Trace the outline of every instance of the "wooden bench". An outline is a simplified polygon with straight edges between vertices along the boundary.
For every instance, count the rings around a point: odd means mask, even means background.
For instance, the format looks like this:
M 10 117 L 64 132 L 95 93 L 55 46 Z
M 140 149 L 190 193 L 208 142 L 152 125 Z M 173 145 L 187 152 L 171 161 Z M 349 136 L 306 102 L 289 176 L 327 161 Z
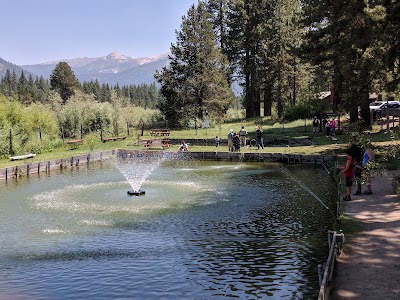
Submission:
M 83 141 L 82 139 L 74 139 L 76 140 L 71 140 L 66 143 L 71 146 L 71 149 L 77 149 L 79 145 L 80 145 L 84 142 Z
M 169 136 L 170 134 L 170 130 L 166 128 L 164 129 L 152 129 L 150 133 L 150 135 L 155 136 Z
M 117 137 L 103 138 L 102 141 L 104 143 L 108 141 L 124 140 L 126 139 L 126 136 L 119 136 Z
M 143 145 L 145 148 L 160 147 L 163 149 L 171 147 L 170 140 L 166 139 L 155 139 L 153 140 L 143 140 Z
M 37 155 L 35 154 L 30 153 L 28 154 L 17 156 L 15 156 L 9 157 L 11 161 L 20 160 L 30 158 L 32 158 Z

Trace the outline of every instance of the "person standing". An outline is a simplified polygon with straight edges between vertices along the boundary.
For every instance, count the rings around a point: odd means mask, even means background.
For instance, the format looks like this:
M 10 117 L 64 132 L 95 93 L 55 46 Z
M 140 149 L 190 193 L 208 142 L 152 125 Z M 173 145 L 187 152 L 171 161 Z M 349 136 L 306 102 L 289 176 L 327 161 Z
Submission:
M 234 133 L 233 138 L 233 147 L 234 151 L 236 151 L 240 152 L 240 146 L 241 142 L 238 134 Z
M 354 163 L 354 176 L 356 183 L 357 188 L 355 193 L 352 195 L 358 195 L 362 194 L 361 190 L 362 174 L 364 169 L 362 164 L 363 148 L 359 145 L 360 143 L 357 138 L 357 134 L 352 134 L 353 139 L 348 148 L 348 150 L 353 159 Z
M 346 156 L 346 161 L 344 167 L 338 169 L 344 174 L 345 179 L 346 191 L 345 197 L 344 195 L 343 199 L 345 201 L 351 201 L 351 192 L 353 180 L 354 172 L 354 163 L 353 159 L 349 150 L 346 150 L 345 154 Z
M 326 136 L 330 136 L 331 128 L 331 122 L 329 121 L 328 120 L 325 124 Z
M 361 158 L 358 156 L 353 158 L 354 160 L 354 177 L 356 185 L 357 188 L 355 193 L 352 195 L 361 195 L 362 193 L 362 187 L 361 182 L 362 184 L 362 177 L 363 169 Z
M 244 127 L 243 125 L 241 129 L 239 132 L 239 134 L 241 146 L 245 146 L 246 145 L 246 141 L 247 131 Z
M 215 141 L 215 145 L 217 148 L 220 144 L 220 140 L 218 136 L 216 136 Z
M 230 129 L 230 132 L 229 132 L 227 137 L 228 141 L 228 150 L 229 152 L 233 151 L 233 129 Z
M 319 131 L 320 123 L 316 116 L 315 116 L 312 122 L 313 132 L 314 137 L 315 135 L 319 135 Z
M 372 179 L 371 168 L 371 164 L 374 159 L 374 154 L 371 145 L 367 144 L 364 148 L 364 152 L 362 162 L 363 169 L 365 170 L 364 174 L 364 178 L 366 182 L 367 188 L 367 190 L 362 194 L 367 195 L 372 194 L 371 179 Z
M 334 117 L 330 123 L 331 125 L 331 133 L 334 137 L 336 133 L 336 131 L 337 123 L 335 118 Z
M 261 126 L 259 124 L 256 129 L 256 137 L 257 145 L 257 149 L 261 148 L 260 147 L 260 145 L 262 149 L 264 149 L 263 140 L 263 136 L 262 138 L 263 131 Z

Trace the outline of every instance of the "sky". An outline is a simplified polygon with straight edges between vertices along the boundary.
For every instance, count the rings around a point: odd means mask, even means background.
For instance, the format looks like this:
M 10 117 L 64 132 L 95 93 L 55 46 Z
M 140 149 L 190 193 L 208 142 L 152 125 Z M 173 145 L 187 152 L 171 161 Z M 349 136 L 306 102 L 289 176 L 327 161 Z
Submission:
M 175 31 L 180 29 L 182 18 L 193 3 L 197 4 L 197 0 L 0 0 L 0 58 L 17 65 L 24 65 L 35 64 L 64 59 L 84 57 L 103 57 L 113 52 L 117 52 L 130 57 L 150 57 L 168 52 L 171 44 L 176 42 L 176 36 Z

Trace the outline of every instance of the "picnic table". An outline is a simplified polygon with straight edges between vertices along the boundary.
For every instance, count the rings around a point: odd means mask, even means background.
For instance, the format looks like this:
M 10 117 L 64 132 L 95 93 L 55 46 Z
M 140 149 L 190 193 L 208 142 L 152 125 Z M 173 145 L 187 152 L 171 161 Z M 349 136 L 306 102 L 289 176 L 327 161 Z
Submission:
M 108 141 L 124 140 L 126 139 L 126 136 L 119 136 L 117 137 L 103 138 L 102 141 L 104 143 Z
M 157 136 L 169 136 L 170 134 L 170 130 L 167 128 L 163 128 L 165 129 L 152 129 L 150 133 L 150 135 Z
M 77 149 L 79 145 L 80 145 L 84 142 L 83 141 L 82 139 L 74 139 L 76 140 L 71 140 L 66 143 L 71 146 L 71 149 Z
M 147 140 L 142 140 L 143 146 L 147 148 L 156 147 L 160 147 L 163 149 L 168 148 L 171 146 L 170 141 L 172 140 L 166 139 L 151 139 Z

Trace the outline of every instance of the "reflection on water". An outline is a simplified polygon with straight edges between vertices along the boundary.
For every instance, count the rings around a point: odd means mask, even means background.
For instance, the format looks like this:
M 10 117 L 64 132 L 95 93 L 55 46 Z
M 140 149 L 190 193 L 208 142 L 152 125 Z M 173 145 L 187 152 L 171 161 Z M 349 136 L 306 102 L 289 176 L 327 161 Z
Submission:
M 0 299 L 13 295 L 13 299 L 305 299 L 317 298 L 318 290 L 317 266 L 327 256 L 326 235 L 332 221 L 329 212 L 300 186 L 274 167 L 266 164 L 178 161 L 165 161 L 151 173 L 141 187 L 147 192 L 142 198 L 125 195 L 130 186 L 118 169 L 110 165 L 65 171 L 61 174 L 54 172 L 49 176 L 24 178 L 0 184 L 0 210 L 3 224 L 0 229 Z M 334 186 L 321 169 L 293 168 L 289 171 L 324 202 L 333 207 Z

